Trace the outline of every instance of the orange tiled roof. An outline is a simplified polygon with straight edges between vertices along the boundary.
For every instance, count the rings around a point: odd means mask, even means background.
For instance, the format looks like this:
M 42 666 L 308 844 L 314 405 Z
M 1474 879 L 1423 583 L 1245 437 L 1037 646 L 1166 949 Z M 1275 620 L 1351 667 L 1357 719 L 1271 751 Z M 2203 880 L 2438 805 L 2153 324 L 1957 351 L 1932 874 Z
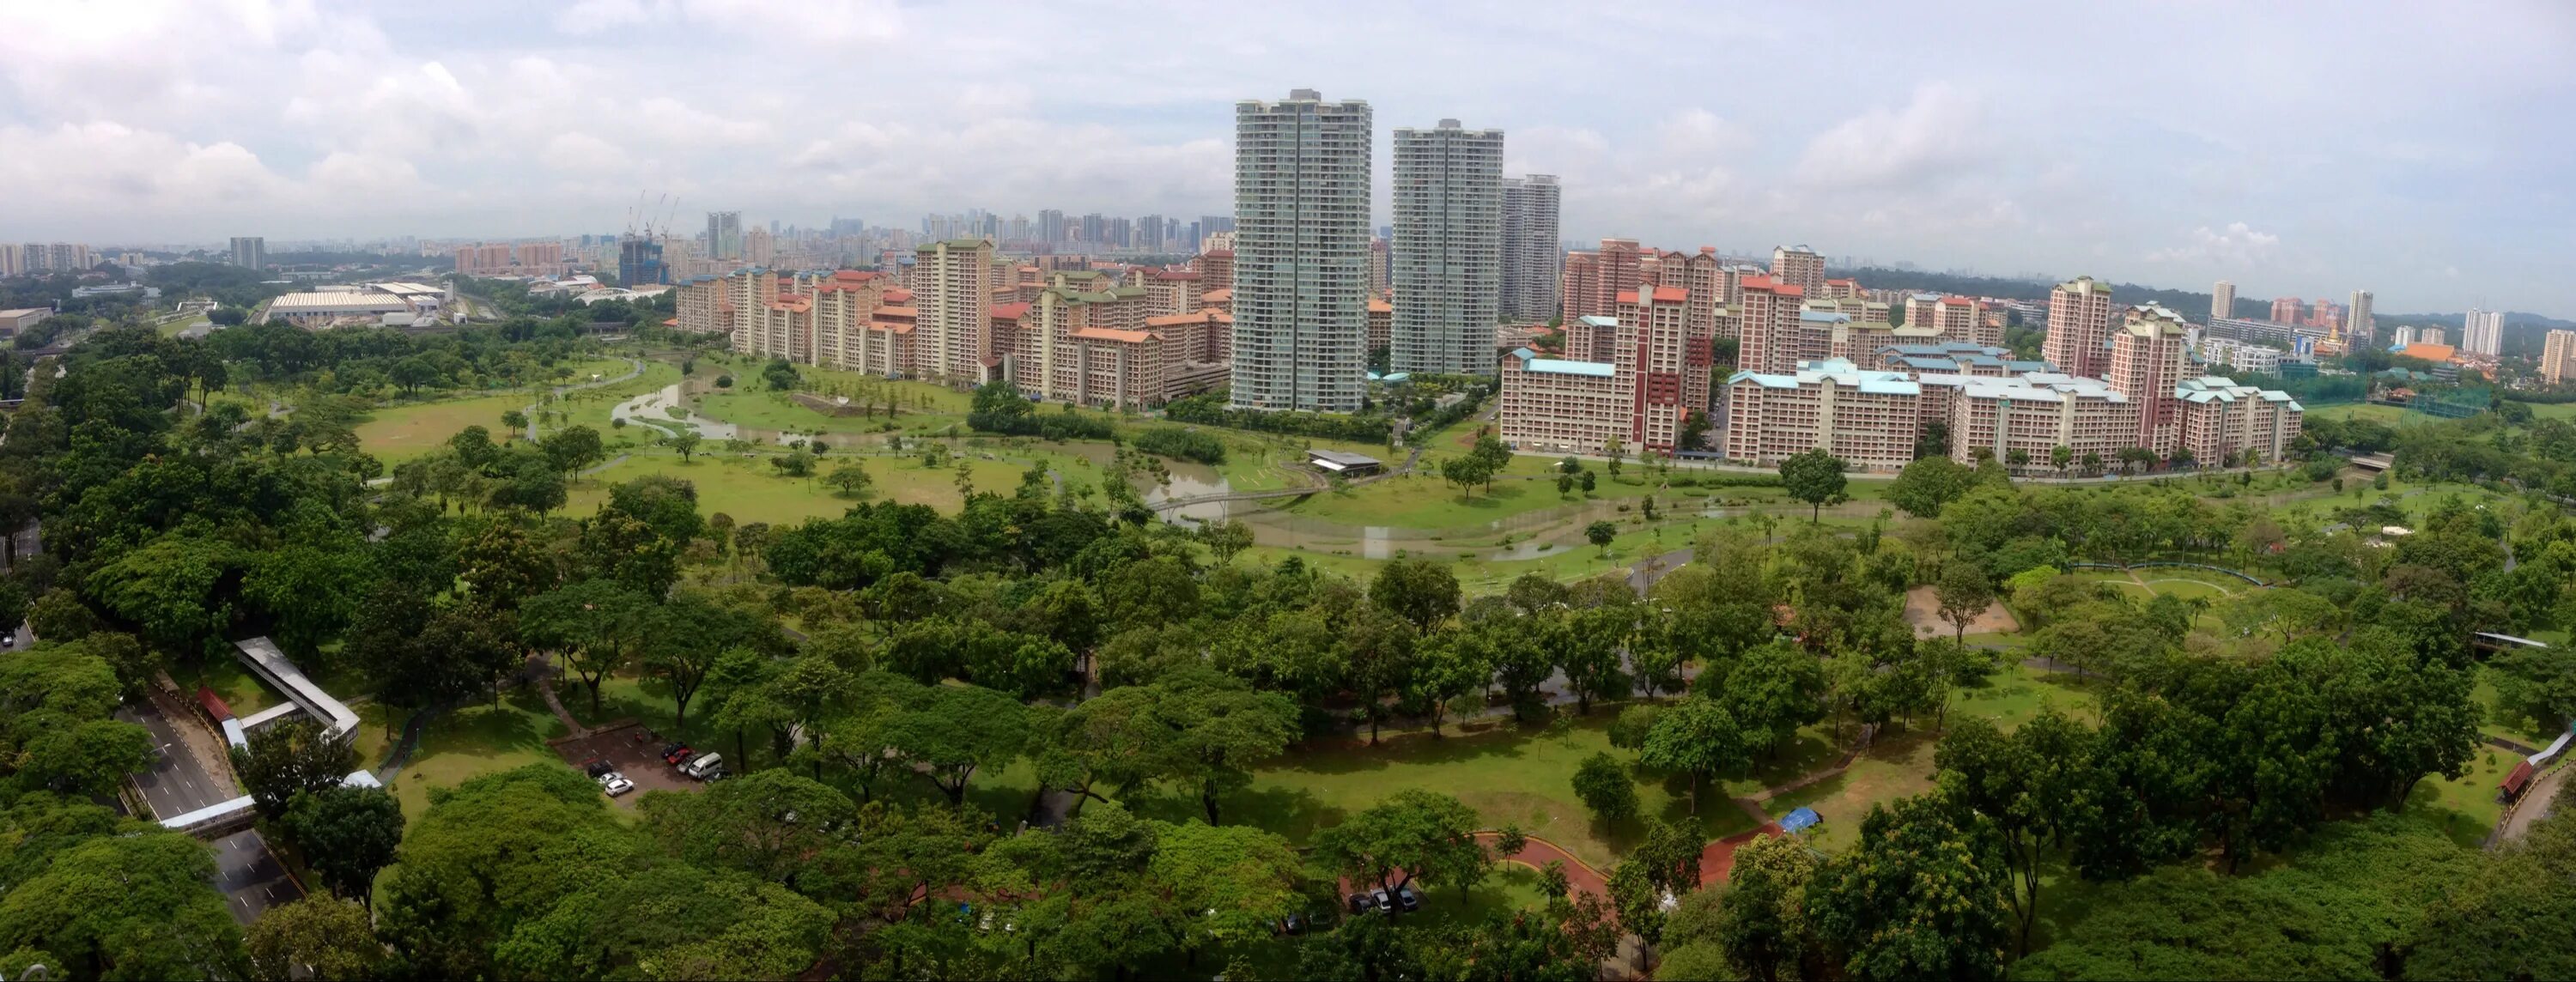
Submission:
M 996 305 L 991 307 L 990 316 L 996 319 L 1018 319 L 1024 317 L 1030 310 L 1031 304 L 1024 302 Z
M 1219 303 L 1230 301 L 1232 292 L 1230 288 L 1221 288 L 1203 293 L 1201 296 L 1202 302 Z
M 1373 313 L 1379 313 L 1383 312 L 1392 313 L 1391 301 L 1382 299 L 1371 299 L 1368 303 L 1368 310 Z
M 1152 337 L 1151 332 L 1140 330 L 1124 330 L 1104 328 L 1081 328 L 1070 333 L 1073 338 L 1083 340 L 1097 340 L 1127 343 L 1140 343 Z
M 1212 309 L 1203 309 L 1185 314 L 1155 316 L 1147 318 L 1145 323 L 1150 327 L 1178 326 L 1203 323 L 1231 323 L 1232 318 L 1223 311 Z
M 2457 355 L 2457 347 L 2449 345 L 2422 343 L 2409 343 L 2399 354 L 2434 362 L 2449 362 Z
M 1656 286 L 1653 291 L 1653 299 L 1658 302 L 1681 302 L 1687 299 L 1687 291 L 1681 288 L 1662 286 Z
M 907 288 L 895 287 L 887 291 L 884 299 L 892 303 L 902 303 L 911 301 L 913 297 L 912 291 Z

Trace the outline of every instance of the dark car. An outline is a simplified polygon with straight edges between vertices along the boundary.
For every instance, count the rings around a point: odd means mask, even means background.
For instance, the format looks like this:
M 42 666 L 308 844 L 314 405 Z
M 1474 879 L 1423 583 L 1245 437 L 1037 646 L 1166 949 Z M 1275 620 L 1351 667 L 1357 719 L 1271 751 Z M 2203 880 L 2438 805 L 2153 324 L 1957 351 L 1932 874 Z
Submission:
M 594 779 L 602 777 L 615 771 L 615 765 L 603 759 L 590 762 L 585 769 L 588 775 Z
M 1418 911 L 1421 903 L 1419 894 L 1409 885 L 1398 887 L 1395 894 L 1396 899 L 1402 911 L 1409 913 Z
M 1355 914 L 1365 914 L 1373 912 L 1377 904 L 1370 894 L 1362 892 L 1349 895 L 1348 902 L 1351 912 Z
M 675 765 L 688 761 L 696 755 L 696 751 L 687 744 L 674 744 L 664 749 L 663 758 L 666 762 Z
M 1302 935 L 1306 930 L 1307 926 L 1305 915 L 1301 913 L 1291 913 L 1279 923 L 1279 933 L 1286 935 Z

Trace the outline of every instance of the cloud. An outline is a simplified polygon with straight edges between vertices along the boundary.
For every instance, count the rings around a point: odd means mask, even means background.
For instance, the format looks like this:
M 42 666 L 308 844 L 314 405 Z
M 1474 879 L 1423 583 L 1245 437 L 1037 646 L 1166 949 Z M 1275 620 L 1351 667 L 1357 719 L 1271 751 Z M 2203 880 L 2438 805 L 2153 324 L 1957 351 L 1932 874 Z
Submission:
M 607 33 L 641 25 L 674 24 L 754 36 L 766 43 L 783 43 L 801 46 L 834 46 L 851 42 L 891 40 L 901 32 L 901 12 L 891 0 L 807 0 L 785 8 L 767 0 L 582 0 L 558 12 L 553 22 L 558 31 L 577 36 Z
M 1799 162 L 1795 174 L 1801 182 L 1824 188 L 1919 188 L 1951 176 L 1994 157 L 1983 104 L 1971 95 L 1945 82 L 1919 86 L 1903 110 L 1876 108 L 1838 124 L 1813 138 Z
M 2246 267 L 2263 265 L 2270 260 L 2281 241 L 2279 236 L 2254 230 L 2243 222 L 2234 222 L 2217 232 L 2205 226 L 2197 227 L 2184 244 L 2151 251 L 2145 257 L 2149 262 Z

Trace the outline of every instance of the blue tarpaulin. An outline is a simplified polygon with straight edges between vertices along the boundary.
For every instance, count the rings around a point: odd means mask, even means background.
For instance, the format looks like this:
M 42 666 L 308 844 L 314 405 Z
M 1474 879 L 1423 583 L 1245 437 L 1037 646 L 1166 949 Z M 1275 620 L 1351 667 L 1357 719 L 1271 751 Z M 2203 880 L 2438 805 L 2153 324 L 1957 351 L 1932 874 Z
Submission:
M 1801 807 L 1789 813 L 1779 823 L 1783 830 L 1791 834 L 1800 833 L 1821 822 L 1821 816 L 1811 808 Z

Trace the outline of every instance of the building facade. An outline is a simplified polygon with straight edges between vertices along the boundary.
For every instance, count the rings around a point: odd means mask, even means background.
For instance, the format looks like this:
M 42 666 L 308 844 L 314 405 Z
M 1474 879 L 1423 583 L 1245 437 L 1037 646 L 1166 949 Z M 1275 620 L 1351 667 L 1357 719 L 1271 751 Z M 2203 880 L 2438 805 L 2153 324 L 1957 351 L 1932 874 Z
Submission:
M 2375 295 L 2369 290 L 2353 290 L 2347 312 L 2344 330 L 2355 346 L 2366 346 L 2374 343 L 2376 337 L 2375 318 L 2373 310 Z
M 1775 247 L 1770 272 L 1774 279 L 1799 288 L 1807 296 L 1823 296 L 1825 281 L 1825 265 L 1822 257 L 1806 245 L 1791 247 Z
M 1280 102 L 1238 102 L 1235 189 L 1231 403 L 1241 409 L 1357 412 L 1365 397 L 1367 269 L 1371 199 L 1372 113 L 1363 101 L 1326 102 L 1315 90 L 1299 89 Z
M 2111 287 L 2088 276 L 2057 285 L 2051 294 L 2047 332 L 2043 346 L 2043 357 L 2071 376 L 2098 378 L 2106 366 L 2105 346 L 2109 339 L 2111 307 Z
M 2180 414 L 2174 391 L 2185 375 L 2188 326 L 2180 316 L 2160 307 L 2151 306 L 2130 311 L 2112 338 L 2110 362 L 2105 380 L 2137 407 L 2139 429 L 2133 446 L 2154 451 L 2160 457 L 2168 456 L 2178 443 Z
M 1501 390 L 1498 399 L 1498 437 L 1518 449 L 1599 454 L 1614 443 L 1625 446 L 1634 406 L 1632 377 L 1624 376 L 1614 363 L 1599 360 L 1542 358 L 1528 348 L 1518 348 L 1500 359 Z
M 229 249 L 232 265 L 250 270 L 263 270 L 266 265 L 264 237 L 232 237 L 229 242 Z
M 1853 468 L 1879 471 L 1899 469 L 1912 460 L 1922 428 L 1923 385 L 1903 373 L 1859 370 L 1849 362 L 1828 359 L 1786 374 L 1739 371 L 1728 379 L 1725 395 L 1729 422 L 1723 449 L 1727 459 L 1767 465 L 1812 449 L 1824 449 Z
M 1560 316 L 1566 324 L 1585 316 L 1609 316 L 1614 314 L 1618 293 L 1636 290 L 1641 274 L 1640 246 L 1637 241 L 1628 239 L 1602 239 L 1598 250 L 1570 252 L 1564 256 L 1560 291 L 1561 295 Z
M 2492 359 L 2500 355 L 2503 329 L 2503 312 L 2473 308 L 2465 315 L 2461 347 L 2469 354 Z
M 1393 131 L 1393 238 L 1390 249 L 1392 310 L 1389 365 L 1398 373 L 1491 374 L 1496 364 L 1492 338 L 1502 286 L 1502 186 L 1503 130 L 1466 130 L 1456 119 L 1443 119 L 1431 130 L 1400 128 Z
M 712 211 L 707 213 L 707 257 L 717 260 L 740 260 L 744 258 L 744 243 L 739 211 Z
M 2545 336 L 2540 368 L 2543 378 L 2554 385 L 2565 382 L 2571 373 L 2571 369 L 2576 369 L 2576 331 L 2564 330 L 2551 330 Z
M 2235 286 L 2231 281 L 2219 280 L 2214 284 L 2209 318 L 2213 320 L 2234 317 Z
M 1542 321 L 1561 314 L 1560 285 L 1564 253 L 1559 230 L 1561 190 L 1555 175 L 1533 174 L 1503 180 L 1502 256 L 1503 270 L 1498 310 L 1502 317 L 1531 321 Z
M 914 259 L 920 285 L 913 288 L 924 374 L 953 386 L 973 386 L 985 382 L 996 362 L 990 325 L 994 264 L 992 243 L 981 238 L 948 240 L 917 247 Z
M 1748 276 L 1737 279 L 1739 340 L 1738 368 L 1748 371 L 1777 374 L 1794 371 L 1799 359 L 1803 306 L 1802 289 L 1766 276 Z

